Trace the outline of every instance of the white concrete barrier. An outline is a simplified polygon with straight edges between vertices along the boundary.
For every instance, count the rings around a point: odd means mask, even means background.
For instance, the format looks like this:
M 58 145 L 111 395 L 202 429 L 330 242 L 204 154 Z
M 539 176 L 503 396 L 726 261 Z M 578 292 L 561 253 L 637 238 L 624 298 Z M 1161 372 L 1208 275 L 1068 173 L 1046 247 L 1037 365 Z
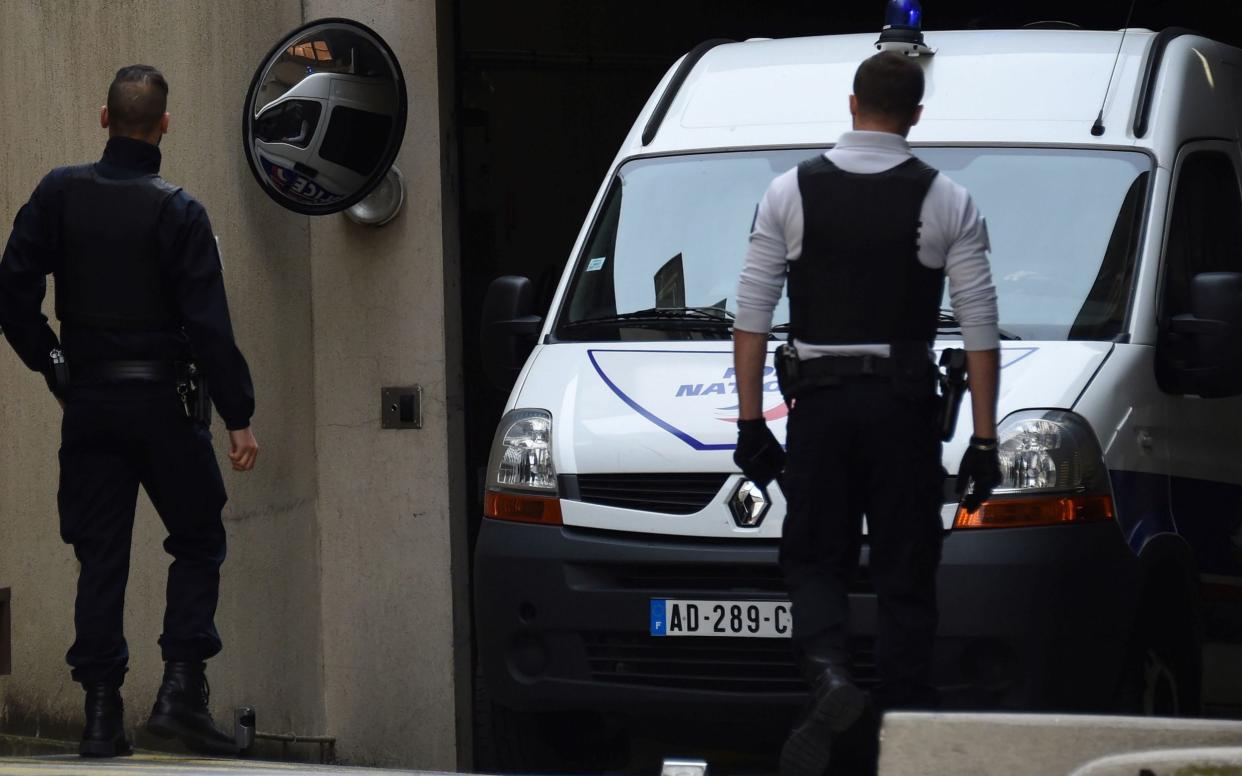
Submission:
M 1183 776 L 1187 774 L 1209 774 L 1213 776 L 1242 776 L 1242 747 L 1202 748 L 1151 751 L 1109 756 L 1089 763 L 1074 771 L 1072 776 L 1133 776 L 1140 773 L 1152 776 Z
M 1077 715 L 892 713 L 885 717 L 881 734 L 880 776 L 989 776 L 993 774 L 1064 775 L 1099 758 L 1142 751 L 1211 747 L 1242 747 L 1242 722 L 1233 721 Z
M 1213 776 L 1242 776 L 1242 746 L 1231 746 L 1218 749 L 1173 749 L 1133 752 L 1128 755 L 1112 755 L 1092 761 L 1073 772 L 1072 776 L 1133 776 L 1138 773 L 1153 776 L 1183 776 L 1187 774 L 1209 774 Z

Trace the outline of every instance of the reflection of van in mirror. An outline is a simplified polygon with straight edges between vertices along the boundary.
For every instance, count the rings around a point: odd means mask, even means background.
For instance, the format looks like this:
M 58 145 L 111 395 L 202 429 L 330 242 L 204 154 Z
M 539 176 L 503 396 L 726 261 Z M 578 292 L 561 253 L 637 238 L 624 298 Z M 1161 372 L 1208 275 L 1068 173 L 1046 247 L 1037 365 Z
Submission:
M 1242 106 L 1242 51 L 1180 32 L 1027 30 L 928 33 L 926 113 L 909 137 L 915 154 L 968 189 L 988 222 L 1003 333 L 1000 442 L 1007 480 L 981 511 L 969 516 L 946 494 L 935 678 L 945 707 L 1186 715 L 1238 703 L 1221 674 L 1242 655 L 1242 240 L 1239 140 Z M 783 633 L 765 619 L 789 612 L 776 554 L 785 504 L 777 488 L 763 515 L 736 508 L 748 491 L 732 460 L 737 409 L 730 339 L 738 278 L 755 209 L 771 179 L 824 149 L 850 126 L 847 99 L 856 65 L 875 51 L 875 34 L 723 44 L 697 53 L 665 77 L 626 138 L 584 223 L 546 320 L 535 318 L 529 281 L 511 276 L 498 281 L 485 300 L 483 338 L 490 376 L 516 381 L 494 441 L 475 560 L 475 617 L 486 721 L 506 769 L 548 766 L 520 760 L 534 729 L 549 749 L 589 755 L 628 728 L 614 720 L 660 717 L 772 727 L 777 740 L 807 691 Z M 875 603 L 864 549 L 851 592 L 854 678 L 874 683 Z M 968 416 L 943 451 L 950 482 L 970 434 Z M 771 379 L 763 409 L 779 439 L 788 413 Z M 951 316 L 943 317 L 937 350 L 961 340 Z M 777 308 L 771 349 L 787 336 L 788 307 Z M 1103 104 L 1101 133 L 1091 131 Z
M 255 148 L 264 169 L 275 184 L 291 196 L 309 203 L 330 203 L 360 189 L 374 173 L 386 149 L 397 101 L 391 81 L 326 72 L 309 75 L 280 97 L 259 111 L 254 123 Z

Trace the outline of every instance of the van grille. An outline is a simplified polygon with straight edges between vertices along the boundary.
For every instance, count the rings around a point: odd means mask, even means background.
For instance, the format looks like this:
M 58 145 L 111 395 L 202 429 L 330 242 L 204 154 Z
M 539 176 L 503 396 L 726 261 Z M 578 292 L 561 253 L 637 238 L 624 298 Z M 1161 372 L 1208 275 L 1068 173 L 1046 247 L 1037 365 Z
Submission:
M 744 693 L 802 693 L 807 689 L 795 662 L 789 642 L 782 639 L 751 639 L 676 637 L 652 637 L 644 634 L 590 633 L 584 635 L 588 662 L 592 677 L 596 681 L 639 686 Z M 867 687 L 877 683 L 872 639 L 858 639 L 853 643 L 851 669 L 855 683 Z
M 720 491 L 729 475 L 723 474 L 582 474 L 576 475 L 578 498 L 584 502 L 601 505 L 669 514 L 686 515 L 700 511 L 708 505 Z

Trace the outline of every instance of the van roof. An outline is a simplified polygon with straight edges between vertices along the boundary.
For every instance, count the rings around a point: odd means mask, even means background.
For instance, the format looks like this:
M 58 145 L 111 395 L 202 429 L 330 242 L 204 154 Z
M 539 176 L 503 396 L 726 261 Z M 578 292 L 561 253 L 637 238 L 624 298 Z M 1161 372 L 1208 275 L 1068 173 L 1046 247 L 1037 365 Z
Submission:
M 987 142 L 1145 145 L 1134 137 L 1132 125 L 1148 50 L 1156 34 L 1147 29 L 1107 31 L 1052 30 L 925 32 L 927 44 L 938 51 L 933 57 L 923 58 L 928 76 L 923 120 L 910 134 L 911 142 Z M 828 144 L 851 127 L 847 100 L 858 63 L 875 53 L 876 33 L 743 42 L 720 45 L 707 52 L 686 78 L 650 146 L 642 146 L 640 134 L 660 94 L 668 87 L 672 71 L 664 79 L 627 141 L 623 154 L 691 149 Z M 1116 68 L 1104 108 L 1105 133 L 1095 138 L 1090 130 L 1099 113 L 1115 60 Z M 1170 46 L 1175 46 L 1226 47 L 1193 35 Z

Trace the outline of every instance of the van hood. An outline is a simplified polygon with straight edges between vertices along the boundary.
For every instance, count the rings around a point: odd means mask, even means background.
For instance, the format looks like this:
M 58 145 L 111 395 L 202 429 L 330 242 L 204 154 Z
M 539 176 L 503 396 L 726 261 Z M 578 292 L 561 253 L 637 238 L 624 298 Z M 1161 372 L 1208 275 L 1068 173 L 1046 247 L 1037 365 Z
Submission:
M 563 343 L 541 346 L 511 407 L 547 409 L 553 415 L 553 460 L 558 474 L 736 473 L 732 455 L 735 446 L 738 405 L 730 342 L 696 343 L 589 344 Z M 998 419 L 1020 409 L 1072 407 L 1113 347 L 1108 343 L 1076 342 L 1016 342 L 1003 344 Z M 765 415 L 776 438 L 785 440 L 787 411 L 778 391 L 770 351 L 765 370 Z M 968 397 L 964 402 L 955 437 L 944 446 L 944 466 L 953 475 L 972 431 Z M 943 342 L 936 348 L 956 346 L 956 342 Z M 775 497 L 773 507 L 784 507 Z

